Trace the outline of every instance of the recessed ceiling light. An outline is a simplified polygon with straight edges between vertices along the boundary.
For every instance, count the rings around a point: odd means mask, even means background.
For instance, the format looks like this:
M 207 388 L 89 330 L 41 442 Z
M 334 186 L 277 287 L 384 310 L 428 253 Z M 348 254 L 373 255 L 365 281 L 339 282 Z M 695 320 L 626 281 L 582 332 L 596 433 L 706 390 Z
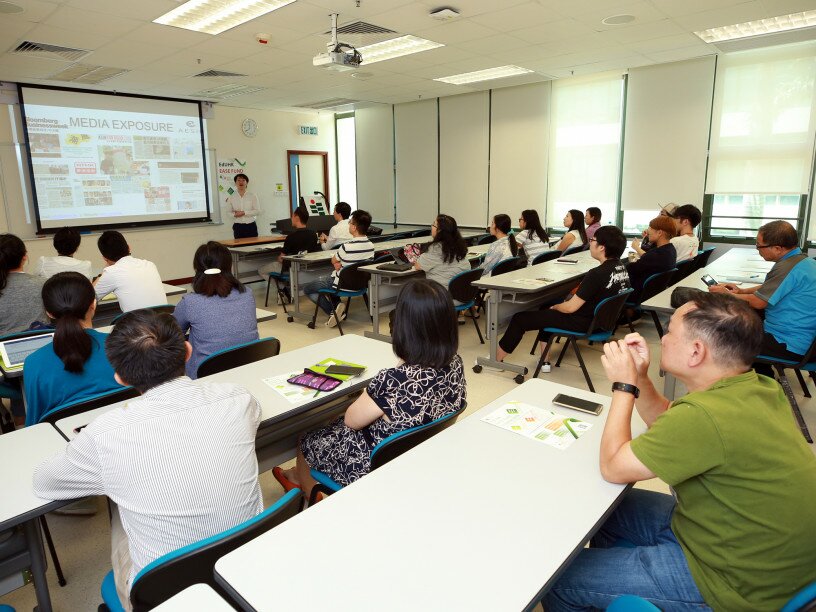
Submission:
M 624 25 L 635 21 L 636 17 L 632 15 L 628 14 L 622 14 L 618 15 L 614 15 L 603 19 L 602 22 L 605 25 Z
M 459 85 L 514 76 L 533 72 L 534 71 L 513 65 L 504 66 L 477 71 L 465 73 L 435 79 L 433 80 L 452 84 Z
M 0 0 L 0 14 L 14 14 L 23 12 L 24 8 L 11 2 Z
M 360 80 L 367 80 L 373 77 L 375 73 L 367 72 L 356 71 L 351 73 L 351 77 Z
M 708 29 L 693 32 L 706 43 L 711 43 L 767 34 L 816 26 L 816 10 L 812 10 L 775 17 Z
M 244 23 L 294 2 L 296 0 L 190 0 L 154 20 L 154 23 L 162 24 L 215 35 Z
M 428 50 L 444 46 L 443 44 L 410 35 L 404 36 L 357 48 L 363 58 L 364 65 L 395 58 Z

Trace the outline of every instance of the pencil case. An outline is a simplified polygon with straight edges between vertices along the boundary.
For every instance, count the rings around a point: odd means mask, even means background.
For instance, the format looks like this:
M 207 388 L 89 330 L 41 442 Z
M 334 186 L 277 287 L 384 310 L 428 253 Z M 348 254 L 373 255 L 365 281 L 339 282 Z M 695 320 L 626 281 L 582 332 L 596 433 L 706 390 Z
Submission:
M 293 376 L 287 380 L 288 383 L 303 386 L 320 391 L 326 392 L 334 389 L 342 383 L 340 380 L 326 376 L 306 372 Z

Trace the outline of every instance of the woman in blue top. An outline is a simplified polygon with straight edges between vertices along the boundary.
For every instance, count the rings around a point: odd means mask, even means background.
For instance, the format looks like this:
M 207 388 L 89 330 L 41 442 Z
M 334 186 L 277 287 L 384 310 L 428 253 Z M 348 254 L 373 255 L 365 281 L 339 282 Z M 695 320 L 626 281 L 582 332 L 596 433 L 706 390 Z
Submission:
M 192 355 L 186 365 L 186 374 L 193 379 L 197 378 L 198 365 L 208 356 L 218 351 L 258 339 L 255 297 L 231 273 L 232 259 L 228 249 L 217 242 L 211 241 L 197 248 L 193 262 L 195 273 L 192 285 L 194 293 L 185 295 L 177 305 L 173 314 L 184 333 L 189 331 L 189 339 L 193 350 Z
M 92 321 L 96 307 L 95 291 L 88 278 L 77 272 L 62 272 L 53 276 L 45 282 L 42 291 L 42 299 L 47 314 L 53 321 L 56 328 L 52 344 L 42 347 L 27 357 L 24 363 L 24 385 L 27 405 L 26 426 L 38 423 L 46 413 L 57 407 L 87 399 L 102 394 L 123 389 L 114 379 L 114 372 L 105 355 L 104 346 L 107 335 L 92 329 Z

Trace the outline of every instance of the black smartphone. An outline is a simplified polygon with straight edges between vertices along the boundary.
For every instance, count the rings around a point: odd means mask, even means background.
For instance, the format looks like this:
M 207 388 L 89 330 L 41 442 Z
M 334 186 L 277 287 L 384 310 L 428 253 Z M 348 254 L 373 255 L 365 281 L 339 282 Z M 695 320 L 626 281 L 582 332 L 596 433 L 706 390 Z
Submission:
M 560 258 L 555 260 L 558 263 L 577 264 L 578 260 L 576 259 Z
M 366 369 L 366 367 L 351 366 L 338 364 L 332 364 L 326 368 L 325 372 L 328 374 L 349 375 L 354 376 L 362 374 Z
M 554 405 L 565 407 L 589 413 L 597 416 L 603 411 L 603 405 L 599 403 L 563 394 L 557 394 L 552 401 Z
M 701 279 L 707 286 L 711 286 L 719 284 L 718 283 L 711 275 L 707 274 L 701 277 Z

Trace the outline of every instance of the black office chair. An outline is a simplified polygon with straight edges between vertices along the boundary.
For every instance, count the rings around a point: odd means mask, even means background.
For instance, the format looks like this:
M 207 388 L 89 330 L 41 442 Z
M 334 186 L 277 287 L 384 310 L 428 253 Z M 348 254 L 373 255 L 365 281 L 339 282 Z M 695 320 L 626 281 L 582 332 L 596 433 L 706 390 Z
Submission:
M 279 301 L 283 307 L 284 313 L 288 315 L 286 304 L 291 302 L 291 296 L 288 294 L 290 278 L 289 273 L 281 271 L 282 272 L 269 272 L 267 281 L 266 296 L 264 306 L 268 306 L 269 295 L 272 281 L 274 281 Z
M 394 258 L 390 252 L 384 252 L 380 253 L 376 253 L 374 258 L 371 264 L 390 263 L 395 262 Z
M 632 293 L 633 289 L 628 289 L 618 294 L 604 299 L 596 305 L 592 321 L 585 332 L 580 332 L 552 327 L 543 328 L 542 332 L 549 332 L 551 335 L 535 369 L 534 377 L 538 377 L 544 362 L 544 358 L 549 352 L 556 336 L 563 336 L 567 338 L 558 356 L 555 367 L 559 367 L 568 346 L 572 345 L 582 371 L 590 391 L 595 391 L 578 346 L 577 340 L 584 339 L 594 342 L 604 342 L 610 339 L 614 333 L 622 309 L 627 299 Z M 515 379 L 517 383 L 523 382 L 523 376 L 519 375 Z
M 378 468 L 425 441 L 454 424 L 456 420 L 466 409 L 467 404 L 464 400 L 461 406 L 455 410 L 429 423 L 411 428 L 389 436 L 376 445 L 372 451 L 370 458 L 372 471 Z M 311 476 L 318 482 L 313 488 L 309 498 L 309 506 L 313 505 L 319 492 L 329 495 L 341 489 L 342 485 L 338 483 L 322 472 L 313 468 L 310 470 Z
M 431 236 L 431 229 L 430 228 L 426 229 L 416 230 L 411 232 L 411 238 L 426 237 Z
M 271 337 L 256 340 L 232 347 L 224 349 L 210 355 L 200 363 L 197 372 L 197 379 L 278 355 L 280 351 L 280 343 L 278 339 Z
M 582 243 L 582 244 L 570 247 L 563 251 L 563 256 L 567 256 L 581 252 L 589 249 L 589 243 Z
M 669 286 L 675 285 L 693 273 L 695 269 L 695 260 L 694 258 L 688 259 L 681 262 L 677 262 L 676 267 L 676 271 L 669 282 Z
M 58 406 L 48 411 L 40 418 L 39 423 L 47 423 L 55 425 L 57 421 L 62 419 L 93 410 L 97 408 L 114 404 L 138 397 L 140 394 L 134 387 L 124 387 L 120 389 L 91 397 L 84 400 Z
M 707 266 L 708 262 L 716 247 L 712 246 L 699 251 L 697 255 L 693 258 L 694 264 L 692 272 L 694 272 Z
M 486 234 L 478 239 L 476 243 L 478 245 L 483 245 L 490 244 L 496 241 L 497 237 L 491 234 Z
M 635 331 L 632 319 L 628 312 L 628 308 L 637 312 L 649 312 L 655 324 L 659 337 L 662 338 L 663 330 L 656 312 L 649 309 L 642 309 L 641 304 L 647 301 L 666 289 L 677 270 L 675 267 L 669 270 L 651 275 L 645 280 L 639 296 L 633 296 L 633 299 L 628 300 L 624 306 L 624 311 L 627 323 L 631 331 Z
M 479 326 L 477 322 L 474 308 L 476 304 L 476 300 L 479 294 L 479 289 L 472 285 L 473 282 L 481 278 L 482 270 L 477 268 L 472 270 L 460 273 L 453 277 L 450 281 L 448 287 L 451 297 L 460 304 L 454 304 L 457 313 L 467 310 L 470 314 L 481 344 L 485 343 Z
M 495 277 L 519 269 L 519 267 L 523 267 L 522 259 L 516 256 L 504 259 L 494 266 L 491 272 L 491 277 Z
M 549 261 L 554 260 L 562 256 L 562 251 L 556 250 L 541 253 L 533 258 L 531 265 L 535 265 Z
M 165 304 L 160 305 L 156 305 L 144 308 L 148 310 L 153 310 L 159 313 L 167 313 L 172 314 L 175 309 L 175 305 Z M 127 313 L 123 312 L 116 316 L 116 317 L 110 322 L 115 325 L 117 321 L 123 317 Z
M 339 273 L 338 286 L 319 290 L 319 294 L 329 297 L 334 296 L 347 299 L 345 313 L 348 314 L 352 297 L 362 297 L 368 310 L 369 304 L 367 292 L 370 273 L 358 269 L 362 266 L 371 265 L 372 259 L 343 266 Z M 340 335 L 344 335 L 340 319 L 337 315 L 334 304 L 332 299 L 332 314 L 335 318 Z M 320 304 L 316 303 L 313 318 L 306 326 L 314 330 Z
M 135 577 L 130 592 L 130 599 L 134 612 L 150 610 L 192 585 L 200 583 L 206 584 L 228 601 L 233 600 L 215 577 L 214 565 L 219 559 L 236 549 L 253 540 L 297 514 L 302 494 L 301 489 L 292 489 L 271 506 L 255 517 L 235 527 L 162 556 L 143 568 Z M 102 599 L 110 612 L 124 612 L 117 594 L 112 570 L 104 578 L 101 588 Z

